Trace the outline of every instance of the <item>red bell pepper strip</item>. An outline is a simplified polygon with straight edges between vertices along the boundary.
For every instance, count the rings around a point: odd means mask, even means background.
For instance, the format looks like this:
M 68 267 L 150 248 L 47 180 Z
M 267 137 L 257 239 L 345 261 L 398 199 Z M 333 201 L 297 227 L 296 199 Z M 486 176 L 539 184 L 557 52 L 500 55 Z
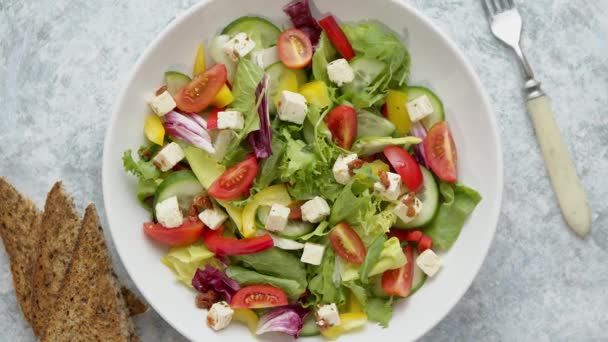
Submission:
M 221 108 L 214 108 L 207 118 L 207 129 L 209 130 L 213 130 L 218 128 L 217 124 L 218 118 L 218 113 L 224 109 Z
M 320 25 L 326 33 L 329 39 L 333 44 L 341 55 L 347 60 L 351 59 L 356 55 L 348 39 L 332 15 L 328 15 L 319 21 Z
M 244 255 L 257 253 L 272 248 L 274 245 L 272 238 L 269 234 L 248 238 L 240 239 L 222 236 L 224 228 L 223 226 L 216 230 L 206 229 L 203 232 L 203 239 L 208 249 L 212 252 L 218 255 L 226 255 L 230 256 L 235 255 Z

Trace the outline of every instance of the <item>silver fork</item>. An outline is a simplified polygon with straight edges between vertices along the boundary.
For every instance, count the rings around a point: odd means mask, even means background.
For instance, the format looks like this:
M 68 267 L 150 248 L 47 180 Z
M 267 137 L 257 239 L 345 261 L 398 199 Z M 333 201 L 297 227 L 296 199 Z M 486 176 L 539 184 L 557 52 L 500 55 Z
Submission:
M 501 41 L 513 49 L 521 64 L 526 78 L 525 87 L 527 94 L 528 109 L 552 184 L 560 205 L 563 217 L 571 228 L 581 236 L 587 235 L 590 230 L 591 222 L 591 212 L 584 192 L 577 176 L 576 171 L 553 115 L 547 95 L 541 90 L 540 83 L 535 78 L 532 70 L 521 49 L 520 40 L 522 25 L 522 19 L 512 0 L 482 0 L 485 9 L 489 19 L 492 33 Z

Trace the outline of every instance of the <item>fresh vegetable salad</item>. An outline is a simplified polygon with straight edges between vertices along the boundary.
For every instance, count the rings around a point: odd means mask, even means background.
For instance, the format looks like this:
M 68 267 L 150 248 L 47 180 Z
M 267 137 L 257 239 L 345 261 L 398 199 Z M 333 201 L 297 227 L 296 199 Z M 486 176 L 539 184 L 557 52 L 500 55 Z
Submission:
M 151 213 L 152 219 L 142 225 L 146 237 L 172 247 L 161 261 L 174 272 L 177 279 L 195 291 L 196 306 L 207 309 L 207 324 L 217 331 L 236 321 L 246 324 L 254 335 L 277 331 L 294 337 L 320 334 L 330 339 L 363 327 L 369 321 L 388 327 L 394 303 L 413 295 L 441 269 L 442 261 L 435 251 L 448 249 L 455 242 L 465 222 L 481 198 L 477 192 L 458 182 L 456 149 L 440 98 L 429 89 L 408 83 L 410 64 L 409 52 L 397 35 L 375 21 L 341 22 L 331 14 L 317 21 L 311 14 L 307 0 L 289 2 L 283 9 L 294 26 L 283 30 L 266 19 L 252 15 L 236 19 L 206 45 L 199 45 L 190 76 L 173 70 L 165 71 L 164 84 L 151 85 L 150 114 L 142 125 L 149 143 L 139 149 L 137 160 L 126 150 L 123 159 L 125 169 L 139 178 L 136 197 Z

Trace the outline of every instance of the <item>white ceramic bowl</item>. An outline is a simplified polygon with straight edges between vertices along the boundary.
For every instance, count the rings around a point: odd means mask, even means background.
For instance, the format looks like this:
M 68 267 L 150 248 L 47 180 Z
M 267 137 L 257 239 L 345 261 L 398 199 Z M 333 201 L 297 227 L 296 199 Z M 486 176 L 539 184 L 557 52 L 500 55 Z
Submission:
M 398 301 L 390 326 L 386 330 L 370 323 L 362 332 L 347 335 L 349 340 L 369 341 L 373 338 L 406 341 L 418 338 L 440 321 L 458 301 L 470 285 L 481 265 L 491 243 L 497 223 L 502 195 L 503 170 L 501 149 L 495 119 L 486 94 L 476 74 L 457 47 L 426 18 L 410 6 L 399 1 L 339 0 L 326 1 L 316 0 L 314 6 L 322 13 L 330 12 L 342 21 L 377 19 L 390 27 L 404 38 L 412 57 L 412 71 L 409 83 L 427 86 L 435 90 L 444 103 L 448 120 L 458 149 L 459 173 L 462 182 L 478 190 L 484 198 L 466 224 L 458 240 L 448 252 L 443 254 L 444 265 L 441 271 L 410 299 Z M 130 77 L 117 100 L 106 137 L 103 161 L 103 183 L 104 201 L 114 243 L 127 271 L 146 299 L 157 312 L 178 331 L 191 340 L 204 341 L 219 337 L 231 341 L 251 338 L 250 334 L 243 325 L 235 324 L 218 335 L 205 325 L 205 312 L 195 307 L 193 292 L 175 281 L 171 271 L 161 264 L 159 260 L 167 250 L 143 237 L 142 223 L 150 218 L 148 213 L 138 205 L 135 196 L 136 180 L 123 172 L 121 161 L 122 152 L 128 149 L 136 150 L 144 141 L 142 130 L 144 119 L 149 112 L 146 101 L 163 81 L 163 72 L 173 68 L 190 70 L 198 43 L 207 42 L 234 18 L 249 14 L 266 16 L 280 26 L 289 27 L 289 21 L 280 9 L 288 1 L 272 0 L 241 1 L 235 0 L 203 0 L 173 22 L 148 48 L 136 64 Z

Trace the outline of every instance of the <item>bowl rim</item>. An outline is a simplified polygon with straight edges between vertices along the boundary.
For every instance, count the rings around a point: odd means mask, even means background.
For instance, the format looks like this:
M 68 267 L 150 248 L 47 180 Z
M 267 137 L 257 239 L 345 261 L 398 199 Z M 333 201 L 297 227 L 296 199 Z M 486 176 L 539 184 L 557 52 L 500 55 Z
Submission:
M 413 14 L 451 50 L 464 67 L 464 71 L 472 80 L 475 91 L 479 93 L 482 104 L 489 116 L 490 134 L 496 141 L 496 160 L 498 173 L 495 181 L 499 186 L 497 187 L 496 200 L 489 214 L 491 237 L 483 246 L 482 257 L 468 267 L 474 268 L 474 276 L 466 281 L 466 286 L 462 286 L 460 291 L 451 297 L 448 310 L 441 314 L 429 325 L 427 329 L 413 339 L 418 339 L 429 332 L 451 312 L 456 305 L 470 288 L 487 256 L 490 247 L 494 240 L 502 205 L 504 186 L 504 170 L 502 144 L 495 113 L 489 97 L 478 75 L 469 60 L 455 42 L 427 16 L 412 5 L 401 0 L 387 0 L 402 7 Z M 110 151 L 111 145 L 110 138 L 119 116 L 119 110 L 127 95 L 127 89 L 136 76 L 138 71 L 143 63 L 162 40 L 184 21 L 195 14 L 202 7 L 215 0 L 201 0 L 183 12 L 176 15 L 166 27 L 153 38 L 131 68 L 128 78 L 124 79 L 114 102 L 110 119 L 105 133 L 102 161 L 102 191 L 106 220 L 110 226 L 109 202 L 108 193 L 111 158 Z M 151 296 L 134 275 L 137 271 L 123 261 L 123 255 L 128 252 L 112 241 L 123 267 L 139 291 L 158 315 L 174 329 L 184 337 L 190 339 L 190 334 L 172 323 L 172 321 L 164 312 L 157 310 Z M 114 240 L 114 230 L 109 226 L 110 237 Z

